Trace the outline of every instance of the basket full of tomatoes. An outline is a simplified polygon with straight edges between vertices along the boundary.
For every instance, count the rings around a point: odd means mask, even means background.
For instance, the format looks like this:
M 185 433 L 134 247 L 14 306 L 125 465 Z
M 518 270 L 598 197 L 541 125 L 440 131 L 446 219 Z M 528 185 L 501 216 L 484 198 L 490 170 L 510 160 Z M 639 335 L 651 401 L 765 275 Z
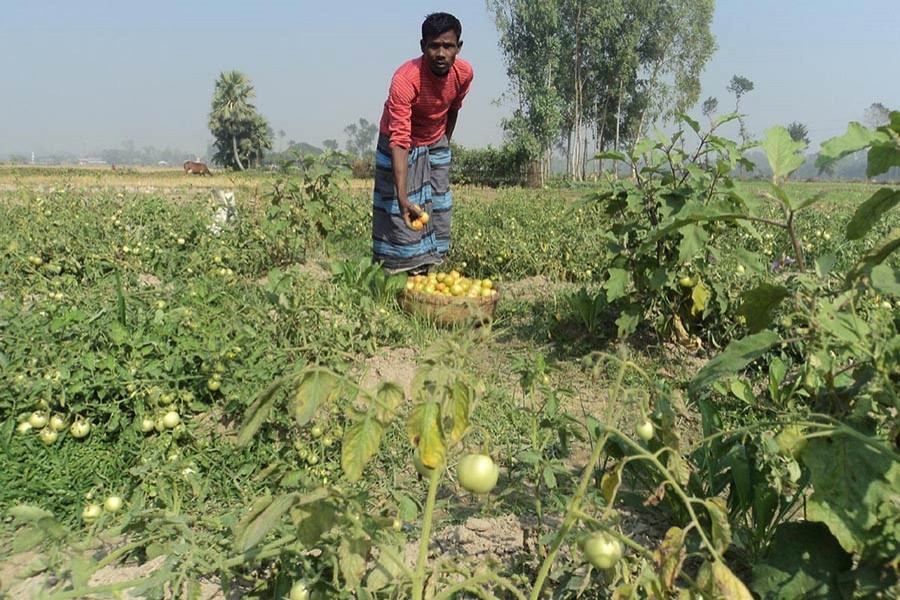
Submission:
M 442 326 L 466 325 L 473 326 L 483 324 L 491 319 L 500 298 L 500 292 L 490 279 L 478 279 L 466 277 L 455 270 L 448 272 L 439 272 L 409 277 L 405 286 L 400 295 L 400 305 L 407 312 L 425 317 Z

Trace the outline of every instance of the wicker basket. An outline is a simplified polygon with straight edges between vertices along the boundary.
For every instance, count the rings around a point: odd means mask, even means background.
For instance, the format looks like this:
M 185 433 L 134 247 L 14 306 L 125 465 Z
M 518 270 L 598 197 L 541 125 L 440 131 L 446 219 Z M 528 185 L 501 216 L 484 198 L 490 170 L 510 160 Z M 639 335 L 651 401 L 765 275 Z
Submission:
M 487 297 L 449 296 L 437 295 L 409 289 L 402 289 L 399 300 L 401 308 L 407 312 L 424 317 L 442 326 L 456 326 L 460 325 L 473 326 L 483 324 L 491 319 L 501 295 L 500 291 L 493 288 L 498 292 Z

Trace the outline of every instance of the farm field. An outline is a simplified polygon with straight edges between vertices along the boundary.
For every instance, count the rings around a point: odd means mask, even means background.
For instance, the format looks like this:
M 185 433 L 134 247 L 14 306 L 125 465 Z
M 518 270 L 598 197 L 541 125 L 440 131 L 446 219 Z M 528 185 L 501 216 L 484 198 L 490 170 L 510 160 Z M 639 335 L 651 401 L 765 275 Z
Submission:
M 0 597 L 358 598 L 519 598 L 698 597 L 790 597 L 799 590 L 889 597 L 897 576 L 900 470 L 897 454 L 898 311 L 897 258 L 878 251 L 900 224 L 897 211 L 868 221 L 861 235 L 857 207 L 890 185 L 786 182 L 774 193 L 768 183 L 742 182 L 710 190 L 747 205 L 757 220 L 695 219 L 668 230 L 646 230 L 619 216 L 641 211 L 607 186 L 491 189 L 455 186 L 453 244 L 444 270 L 492 280 L 502 296 L 492 323 L 482 327 L 440 328 L 400 310 L 396 298 L 406 278 L 388 276 L 370 262 L 371 182 L 346 180 L 338 167 L 310 162 L 302 172 L 186 177 L 180 170 L 0 169 Z M 238 219 L 223 225 L 216 190 L 233 190 Z M 784 193 L 797 210 L 790 229 L 771 225 L 783 216 L 771 194 Z M 795 557 L 810 548 L 828 548 L 827 556 L 802 564 Z M 834 451 L 858 471 L 834 472 Z

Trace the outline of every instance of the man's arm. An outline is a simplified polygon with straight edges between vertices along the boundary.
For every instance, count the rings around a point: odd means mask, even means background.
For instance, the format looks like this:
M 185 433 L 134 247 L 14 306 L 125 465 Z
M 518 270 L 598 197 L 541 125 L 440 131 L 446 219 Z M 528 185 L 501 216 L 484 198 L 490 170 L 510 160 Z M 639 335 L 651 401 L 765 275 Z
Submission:
M 458 111 L 452 109 L 448 112 L 447 117 L 446 134 L 449 142 L 451 140 L 457 121 L 458 115 Z
M 392 156 L 392 167 L 397 193 L 397 197 L 400 213 L 404 220 L 408 225 L 414 219 L 419 217 L 421 213 L 412 204 L 408 198 L 407 190 L 408 162 L 409 151 L 403 147 L 391 146 Z

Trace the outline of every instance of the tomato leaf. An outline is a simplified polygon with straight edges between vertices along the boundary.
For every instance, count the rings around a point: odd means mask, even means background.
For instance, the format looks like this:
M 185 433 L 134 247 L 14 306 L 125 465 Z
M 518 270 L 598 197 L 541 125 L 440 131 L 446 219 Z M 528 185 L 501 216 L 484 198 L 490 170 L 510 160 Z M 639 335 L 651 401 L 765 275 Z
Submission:
M 696 582 L 699 587 L 713 597 L 725 600 L 753 600 L 753 596 L 740 579 L 722 562 L 716 561 L 714 562 L 705 562 L 698 571 Z
M 345 585 L 351 589 L 357 588 L 360 584 L 365 573 L 370 550 L 370 542 L 362 537 L 352 536 L 342 536 L 338 549 L 338 558 L 340 569 L 345 581 Z
M 342 468 L 350 481 L 357 481 L 361 476 L 365 466 L 377 451 L 383 431 L 383 426 L 380 421 L 370 416 L 366 416 L 348 428 L 344 435 L 342 446 Z
M 378 386 L 375 392 L 375 397 L 378 402 L 375 409 L 376 418 L 384 425 L 389 424 L 395 416 L 397 408 L 402 404 L 405 399 L 404 389 L 394 382 L 386 381 L 382 381 Z
M 295 416 L 300 426 L 308 423 L 319 406 L 326 402 L 338 384 L 338 379 L 333 373 L 323 368 L 314 367 L 304 371 L 301 375 L 297 387 L 295 405 Z
M 238 447 L 246 446 L 254 436 L 268 416 L 271 409 L 275 402 L 277 392 L 285 382 L 285 378 L 281 378 L 271 383 L 265 390 L 263 390 L 260 394 L 248 408 L 244 414 L 244 423 L 235 442 Z
M 407 431 L 411 444 L 419 451 L 420 459 L 423 465 L 432 469 L 437 468 L 443 464 L 446 453 L 446 448 L 443 432 L 440 425 L 440 405 L 435 402 L 425 402 L 417 405 L 410 413 L 407 424 Z
M 678 576 L 686 556 L 685 539 L 686 533 L 682 528 L 672 526 L 666 533 L 665 537 L 653 554 L 664 588 L 669 591 L 673 590 Z
M 746 318 L 748 328 L 752 333 L 756 333 L 766 328 L 772 323 L 774 311 L 789 294 L 788 290 L 783 286 L 763 283 L 753 289 L 746 291 L 741 295 L 741 302 L 737 314 Z
M 450 446 L 455 445 L 465 432 L 469 424 L 469 415 L 472 402 L 473 392 L 469 386 L 461 382 L 457 382 L 453 387 L 450 395 L 444 403 L 441 413 L 444 419 L 443 430 L 447 432 L 447 441 Z
M 705 387 L 724 376 L 737 373 L 749 364 L 764 354 L 773 346 L 780 343 L 781 337 L 771 330 L 765 330 L 746 337 L 732 341 L 723 352 L 711 359 L 697 374 L 689 386 L 689 393 L 693 398 Z

